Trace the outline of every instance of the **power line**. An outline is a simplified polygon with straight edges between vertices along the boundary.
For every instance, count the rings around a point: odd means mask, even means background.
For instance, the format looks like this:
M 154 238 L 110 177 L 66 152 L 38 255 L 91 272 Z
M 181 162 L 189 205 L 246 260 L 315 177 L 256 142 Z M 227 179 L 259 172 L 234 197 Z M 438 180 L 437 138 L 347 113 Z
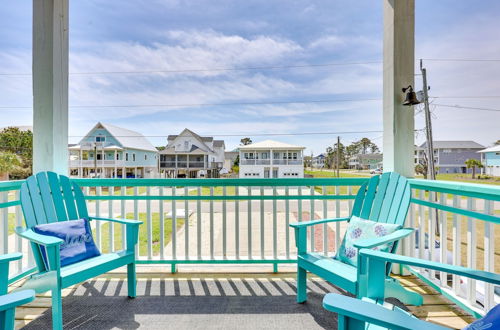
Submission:
M 185 73 L 206 72 L 229 71 L 276 70 L 281 69 L 310 68 L 318 68 L 332 66 L 349 66 L 358 65 L 381 64 L 383 61 L 368 61 L 364 62 L 342 62 L 334 63 L 312 64 L 295 65 L 273 66 L 240 67 L 226 68 L 223 67 L 219 68 L 196 68 L 190 69 L 168 70 L 162 70 L 158 69 L 150 70 L 145 70 L 113 71 L 100 71 L 78 72 L 70 72 L 69 75 L 104 75 L 109 74 L 113 75 L 118 74 L 151 74 L 174 73 Z M 0 73 L 0 76 L 31 76 L 31 73 Z
M 423 58 L 422 60 L 426 61 L 430 61 L 453 62 L 500 62 L 500 59 L 477 59 L 469 58 L 471 59 L 459 58 Z
M 154 104 L 132 105 L 77 105 L 69 106 L 69 108 L 140 108 L 159 107 L 157 108 L 166 107 L 185 107 L 208 106 L 223 106 L 246 105 L 265 105 L 288 104 L 297 104 L 320 103 L 354 102 L 375 101 L 380 101 L 383 99 L 377 98 L 368 98 L 366 99 L 348 99 L 326 100 L 316 100 L 294 101 L 285 101 L 263 102 L 242 102 L 220 103 L 204 103 L 182 104 Z M 32 109 L 32 106 L 0 106 L 0 109 Z
M 487 108 L 473 107 L 467 106 L 453 105 L 435 104 L 435 103 L 432 105 L 443 107 L 447 107 L 461 109 L 469 109 L 481 111 L 487 111 L 496 112 L 500 112 L 500 109 Z
M 439 99 L 437 98 L 444 99 L 485 99 L 496 98 L 500 98 L 500 95 L 493 95 L 489 96 L 430 96 L 430 98 Z
M 284 133 L 252 133 L 250 132 L 234 134 L 206 134 L 204 133 L 200 135 L 206 136 L 227 137 L 255 136 L 293 136 L 316 135 L 328 135 L 349 134 L 372 133 L 384 133 L 380 130 L 369 130 L 367 131 L 353 131 L 331 132 L 306 132 Z M 100 136 L 120 138 L 121 137 L 138 137 L 135 135 L 123 135 L 119 136 L 115 135 L 100 135 Z M 164 138 L 169 136 L 167 135 L 142 135 L 142 137 L 157 138 Z M 68 137 L 84 137 L 87 135 L 71 135 Z

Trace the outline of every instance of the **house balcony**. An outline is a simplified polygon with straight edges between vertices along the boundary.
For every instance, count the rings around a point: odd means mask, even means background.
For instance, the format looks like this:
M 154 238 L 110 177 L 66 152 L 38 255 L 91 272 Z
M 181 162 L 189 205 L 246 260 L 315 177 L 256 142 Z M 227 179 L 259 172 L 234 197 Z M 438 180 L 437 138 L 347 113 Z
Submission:
M 207 163 L 196 161 L 176 161 L 178 162 L 172 161 L 161 161 L 160 164 L 160 168 L 165 169 L 163 168 L 172 169 L 180 169 L 178 168 L 185 169 L 215 169 L 222 168 L 222 162 L 213 162 Z
M 300 324 L 307 328 L 335 328 L 335 317 L 321 308 L 321 299 L 326 292 L 338 292 L 337 288 L 314 276 L 310 282 L 310 300 L 304 305 L 295 304 L 295 265 L 297 252 L 294 235 L 288 224 L 312 219 L 349 216 L 353 208 L 355 194 L 367 178 L 307 178 L 301 179 L 215 179 L 206 180 L 186 179 L 71 179 L 83 189 L 91 215 L 115 217 L 139 218 L 145 221 L 139 235 L 138 258 L 138 297 L 132 301 L 126 299 L 125 270 L 119 270 L 66 290 L 64 302 L 64 318 L 75 326 L 88 319 L 91 325 L 104 324 L 106 328 L 156 327 L 157 322 L 188 328 L 195 322 L 223 324 L 227 328 L 233 328 L 245 321 L 259 329 L 258 322 L 281 322 L 277 327 Z M 413 191 L 406 226 L 417 230 L 400 244 L 400 254 L 458 265 L 468 265 L 489 271 L 500 271 L 500 240 L 494 240 L 499 229 L 500 189 L 494 186 L 439 181 L 409 180 Z M 410 289 L 424 294 L 424 307 L 405 306 L 417 316 L 448 326 L 462 327 L 472 320 L 472 313 L 479 315 L 500 301 L 494 287 L 457 276 L 440 276 L 439 272 L 410 268 L 393 267 L 394 274 Z M 23 222 L 19 200 L 19 191 L 22 181 L 0 183 L 1 236 L 8 252 L 21 251 L 25 257 L 11 267 L 11 280 L 14 286 L 22 284 L 22 278 L 34 271 L 34 261 L 27 244 L 11 231 Z M 308 234 L 308 247 L 318 253 L 334 256 L 346 229 L 345 224 L 333 223 L 314 226 Z M 46 295 L 40 297 L 32 304 L 18 310 L 18 326 L 28 323 L 27 329 L 43 328 L 50 323 L 49 299 Z M 125 242 L 121 225 L 97 222 L 93 223 L 96 244 L 103 253 L 124 248 Z M 116 313 L 117 318 L 108 318 Z
M 304 160 L 300 159 L 272 159 L 274 160 L 268 159 L 241 159 L 240 161 L 240 165 L 302 165 Z
M 70 160 L 69 163 L 69 168 L 87 167 L 91 168 L 96 167 L 121 167 L 126 166 L 126 162 L 122 160 L 95 160 L 97 161 L 91 160 Z

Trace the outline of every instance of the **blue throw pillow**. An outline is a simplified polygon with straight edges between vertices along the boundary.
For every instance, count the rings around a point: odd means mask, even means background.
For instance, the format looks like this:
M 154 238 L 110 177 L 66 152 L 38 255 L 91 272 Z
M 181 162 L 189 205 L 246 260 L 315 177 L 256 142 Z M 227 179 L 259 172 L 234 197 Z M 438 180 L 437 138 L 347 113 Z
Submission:
M 500 303 L 494 307 L 483 317 L 475 321 L 466 327 L 462 329 L 466 330 L 475 330 L 492 329 L 490 330 L 496 329 L 500 329 Z
M 80 219 L 78 220 L 62 221 L 34 226 L 33 231 L 39 234 L 56 237 L 61 239 L 64 241 L 60 246 L 60 262 L 61 266 L 65 266 L 90 258 L 100 255 L 100 252 L 96 246 L 93 239 L 89 220 L 85 219 Z M 47 265 L 47 258 L 45 249 L 42 245 L 41 248 L 42 256 L 46 265 Z
M 350 220 L 344 237 L 338 252 L 334 258 L 342 262 L 353 266 L 357 266 L 357 259 L 358 249 L 353 245 L 356 241 L 364 239 L 382 237 L 390 234 L 401 228 L 401 226 L 396 224 L 391 224 L 362 219 L 356 216 L 352 216 Z M 377 250 L 385 252 L 389 252 L 392 248 L 392 243 L 384 244 L 373 248 L 373 250 Z

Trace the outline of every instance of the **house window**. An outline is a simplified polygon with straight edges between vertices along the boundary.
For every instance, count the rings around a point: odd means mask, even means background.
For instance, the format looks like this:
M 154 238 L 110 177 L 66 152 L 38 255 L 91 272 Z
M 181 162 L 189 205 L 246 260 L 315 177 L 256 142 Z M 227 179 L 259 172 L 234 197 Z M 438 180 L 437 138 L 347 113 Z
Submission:
M 129 157 L 129 155 L 127 152 L 125 155 L 125 160 L 128 161 L 129 159 L 128 155 Z
M 263 153 L 262 154 L 262 159 L 269 159 L 269 153 L 265 152 Z
M 96 136 L 95 138 L 95 142 L 105 142 L 105 136 Z
M 102 160 L 102 154 L 98 153 L 97 156 L 97 160 Z
M 274 154 L 273 152 L 273 159 L 280 159 L 280 153 L 279 152 L 275 152 Z
M 134 161 L 135 163 L 136 159 L 136 155 L 134 152 L 132 155 L 132 161 Z
M 120 154 L 116 153 L 116 160 L 119 160 L 119 155 Z
M 297 154 L 295 151 L 293 154 L 293 159 L 296 160 L 297 160 Z
M 144 155 L 144 159 L 147 160 L 147 155 Z
M 184 149 L 187 151 L 189 148 L 189 141 L 185 141 L 184 144 Z

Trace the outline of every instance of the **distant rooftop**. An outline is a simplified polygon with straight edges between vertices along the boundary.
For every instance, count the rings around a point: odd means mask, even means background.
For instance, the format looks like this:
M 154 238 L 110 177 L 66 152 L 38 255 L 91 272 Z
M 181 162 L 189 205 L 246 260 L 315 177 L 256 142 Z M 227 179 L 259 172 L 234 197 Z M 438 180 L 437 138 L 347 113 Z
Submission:
M 479 151 L 480 153 L 493 152 L 500 152 L 500 145 L 495 145 L 497 146 L 493 146 Z
M 241 150 L 245 150 L 266 149 L 282 149 L 286 150 L 291 149 L 305 149 L 305 147 L 289 144 L 277 141 L 271 140 L 265 140 L 260 142 L 259 142 L 241 146 L 238 148 Z
M 473 141 L 468 140 L 470 141 L 433 141 L 433 145 L 434 149 L 447 149 L 445 148 L 451 149 L 455 148 L 460 149 L 482 149 L 486 148 L 482 145 Z M 425 148 L 427 144 L 425 141 L 420 147 L 421 148 Z

